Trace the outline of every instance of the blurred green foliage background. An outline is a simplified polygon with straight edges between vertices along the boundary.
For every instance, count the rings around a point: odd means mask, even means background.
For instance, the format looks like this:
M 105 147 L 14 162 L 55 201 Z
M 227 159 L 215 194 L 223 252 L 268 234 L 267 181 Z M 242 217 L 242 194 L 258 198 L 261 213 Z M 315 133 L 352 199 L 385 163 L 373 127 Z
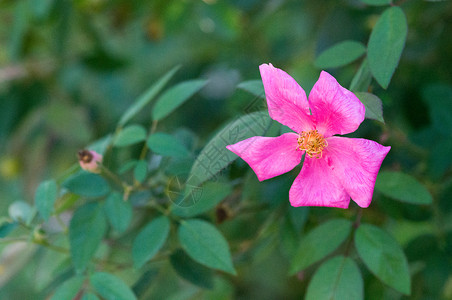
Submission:
M 124 110 L 155 80 L 177 64 L 183 65 L 173 82 L 197 78 L 210 79 L 206 88 L 160 125 L 167 131 L 183 126 L 194 132 L 204 142 L 226 121 L 245 112 L 246 107 L 255 99 L 235 87 L 242 81 L 260 78 L 258 66 L 263 63 L 271 63 L 292 75 L 308 93 L 321 71 L 314 64 L 314 59 L 321 51 L 338 42 L 349 39 L 367 44 L 369 34 L 383 8 L 368 6 L 357 0 L 329 1 L 259 0 L 207 0 L 201 1 L 151 0 L 2 0 L 0 4 L 0 215 L 7 215 L 8 204 L 17 200 L 32 202 L 36 186 L 46 178 L 57 178 L 76 162 L 76 151 L 112 131 Z M 408 20 L 409 31 L 405 49 L 398 68 L 387 90 L 372 82 L 371 91 L 383 100 L 386 125 L 366 120 L 355 135 L 372 139 L 393 147 L 385 161 L 385 169 L 403 171 L 414 176 L 426 186 L 433 195 L 434 203 L 431 207 L 400 204 L 377 194 L 370 209 L 366 210 L 366 217 L 377 223 L 384 223 L 403 245 L 410 263 L 419 261 L 418 270 L 413 270 L 413 299 L 438 299 L 452 295 L 452 198 L 452 40 L 452 1 L 400 1 Z M 306 284 L 306 279 L 288 278 L 279 264 L 287 263 L 263 244 L 261 250 L 243 260 L 255 261 L 234 286 L 223 286 L 224 295 L 234 295 L 238 298 L 297 298 Z M 4 267 L 0 269 L 0 299 L 30 299 L 41 288 L 34 278 L 40 262 L 35 261 L 24 266 L 10 281 Z M 292 182 L 278 179 L 249 189 L 263 189 L 255 193 L 263 203 L 287 201 L 287 193 L 277 192 Z M 397 299 L 401 296 L 384 288 L 382 284 L 366 283 L 366 294 L 369 299 Z M 327 70 L 347 88 L 359 66 L 359 61 L 345 67 Z M 245 231 L 257 228 L 252 222 L 261 222 L 257 217 L 244 219 L 229 227 L 248 226 Z M 168 298 L 173 282 L 169 281 L 154 294 Z M 138 122 L 150 127 L 150 110 L 139 114 Z M 266 260 L 259 260 L 259 252 L 271 251 Z M 315 208 L 318 214 L 322 215 L 322 209 Z

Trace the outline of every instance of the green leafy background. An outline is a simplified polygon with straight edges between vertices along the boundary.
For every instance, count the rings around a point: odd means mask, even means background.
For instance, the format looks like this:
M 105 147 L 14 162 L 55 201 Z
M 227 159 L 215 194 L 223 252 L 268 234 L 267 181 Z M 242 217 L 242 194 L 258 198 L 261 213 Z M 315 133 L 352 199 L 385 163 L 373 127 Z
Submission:
M 452 299 L 452 76 L 451 1 L 330 0 L 322 1 L 210 1 L 0 0 L 0 299 L 242 299 Z M 341 85 L 353 91 L 366 106 L 366 119 L 352 137 L 368 138 L 392 147 L 378 176 L 371 206 L 362 210 L 352 202 L 348 210 L 325 208 L 290 208 L 287 192 L 300 169 L 260 183 L 250 168 L 224 146 L 254 135 L 276 136 L 289 130 L 268 118 L 258 66 L 268 62 L 292 75 L 308 94 L 323 69 L 333 74 Z M 91 149 L 103 154 L 104 169 L 95 174 L 79 170 L 76 154 L 80 149 Z

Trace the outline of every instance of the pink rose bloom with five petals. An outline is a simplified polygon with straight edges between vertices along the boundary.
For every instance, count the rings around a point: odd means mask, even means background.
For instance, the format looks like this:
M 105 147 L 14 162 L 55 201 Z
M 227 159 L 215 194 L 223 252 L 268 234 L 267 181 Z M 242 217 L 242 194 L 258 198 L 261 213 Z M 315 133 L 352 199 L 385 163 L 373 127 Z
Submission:
M 280 123 L 289 127 L 297 133 L 286 133 L 278 137 L 265 137 L 255 136 L 226 147 L 239 156 L 251 166 L 260 181 L 274 177 L 290 171 L 300 163 L 304 153 L 305 159 L 301 171 L 295 180 L 289 192 L 291 206 L 319 206 L 348 208 L 351 198 L 361 207 L 368 207 L 371 202 L 376 178 L 382 162 L 390 149 L 371 140 L 333 136 L 354 132 L 365 118 L 365 107 L 353 93 L 342 87 L 328 72 L 322 71 L 307 100 L 305 91 L 285 72 L 268 64 L 262 64 L 260 68 L 270 117 Z

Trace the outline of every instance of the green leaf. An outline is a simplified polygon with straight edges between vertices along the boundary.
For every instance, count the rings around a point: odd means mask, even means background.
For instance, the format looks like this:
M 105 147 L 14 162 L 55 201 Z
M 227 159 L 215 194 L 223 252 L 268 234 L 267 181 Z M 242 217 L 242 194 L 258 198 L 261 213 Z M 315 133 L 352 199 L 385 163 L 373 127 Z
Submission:
M 122 127 L 126 123 L 145 107 L 151 101 L 155 98 L 155 97 L 165 86 L 178 70 L 181 66 L 176 66 L 162 77 L 148 89 L 145 93 L 140 96 L 137 100 L 123 115 L 118 123 L 118 127 Z
M 424 186 L 413 177 L 407 174 L 399 172 L 393 172 L 385 171 L 378 174 L 375 186 L 375 189 L 387 196 L 400 201 L 407 202 L 413 204 L 432 204 L 432 196 Z
M 75 276 L 65 282 L 57 288 L 51 299 L 52 300 L 70 300 L 75 299 L 75 297 L 78 293 L 82 287 L 85 278 L 81 276 Z
M 54 204 L 57 198 L 57 183 L 53 180 L 49 180 L 41 183 L 38 187 L 35 194 L 35 204 L 39 213 L 46 222 L 54 210 Z
M 91 293 L 84 293 L 84 294 L 81 300 L 100 300 L 95 294 Z
M 169 89 L 162 94 L 156 102 L 154 107 L 152 111 L 152 119 L 157 121 L 161 120 L 166 117 L 185 102 L 191 97 L 205 86 L 207 82 L 206 80 L 190 80 L 178 84 Z
M 7 222 L 1 222 L 0 225 L 0 238 L 3 238 L 9 235 L 18 225 L 18 223 L 16 222 L 9 222 L 5 221 Z
M 236 272 L 233 266 L 228 244 L 227 242 L 220 232 L 212 225 L 206 221 L 195 219 L 189 219 L 191 220 L 182 221 L 178 231 L 179 239 L 183 248 L 190 257 L 196 261 L 208 267 L 224 271 L 231 274 L 236 275 Z
M 113 228 L 120 233 L 125 231 L 129 225 L 132 219 L 133 213 L 131 204 L 123 199 L 119 193 L 114 192 L 107 198 L 105 202 L 104 209 L 106 216 L 109 222 Z
M 111 134 L 109 134 L 95 141 L 85 148 L 96 152 L 102 155 L 104 155 L 105 152 L 112 142 L 113 140 L 113 135 Z
M 135 166 L 134 171 L 134 179 L 141 183 L 146 179 L 147 173 L 147 162 L 143 160 L 139 160 Z
M 291 262 L 290 273 L 293 274 L 310 266 L 330 254 L 340 246 L 346 239 L 349 235 L 352 227 L 350 220 L 340 219 L 335 219 L 324 223 L 309 232 L 302 240 Z
M 369 224 L 363 224 L 356 230 L 354 241 L 356 249 L 360 257 L 371 272 L 383 282 L 400 292 L 406 295 L 410 295 L 410 275 L 406 258 L 400 246 L 394 238 L 384 231 L 377 227 Z
M 362 43 L 354 41 L 348 40 L 336 44 L 324 51 L 315 59 L 315 65 L 320 68 L 334 68 L 343 66 L 348 64 L 354 61 L 363 55 L 366 51 L 366 47 Z
M 226 146 L 233 144 L 253 136 L 260 136 L 264 135 L 271 125 L 272 121 L 269 117 L 267 112 L 255 112 L 241 117 L 229 123 L 211 139 L 201 152 L 195 161 L 190 172 L 189 180 L 187 183 L 191 186 L 195 187 L 212 178 L 219 172 L 225 168 L 233 161 L 239 157 L 236 154 L 226 149 Z
M 192 283 L 203 288 L 212 289 L 214 285 L 213 280 L 213 274 L 212 270 L 207 268 L 204 266 L 199 264 L 194 261 L 182 250 L 178 249 L 170 256 L 170 261 L 172 266 L 177 273 L 179 275 L 183 278 Z
M 257 97 L 265 98 L 265 92 L 262 80 L 251 80 L 240 83 L 237 87 L 243 90 Z
M 25 224 L 29 224 L 34 216 L 36 212 L 27 202 L 21 201 L 16 201 L 12 203 L 11 203 L 8 208 L 8 213 L 11 219 L 16 222 L 21 221 L 27 223 Z
M 366 109 L 365 116 L 366 118 L 376 120 L 381 122 L 384 123 L 382 102 L 380 98 L 373 94 L 364 92 L 356 92 L 355 94 L 364 105 Z
M 377 22 L 371 33 L 368 45 L 368 60 L 370 69 L 374 77 L 381 86 L 386 89 L 387 88 L 397 66 L 404 47 L 407 35 L 407 21 L 403 10 L 399 7 L 394 6 L 386 9 Z
M 98 272 L 93 274 L 90 278 L 90 282 L 93 287 L 98 294 L 107 300 L 133 300 L 137 299 L 132 291 L 121 279 L 117 277 L 112 274 L 103 272 Z
M 134 263 L 134 267 L 138 269 L 142 266 L 148 261 L 154 257 L 164 244 L 167 238 L 170 228 L 170 223 L 169 219 L 165 216 L 160 216 L 152 221 L 143 228 L 137 236 L 133 242 L 132 255 Z
M 180 198 L 174 197 L 172 208 L 172 214 L 183 217 L 192 217 L 203 213 L 213 208 L 232 192 L 232 187 L 228 184 L 220 182 L 207 182 L 200 187 L 199 188 L 199 192 L 195 194 L 190 194 L 194 197 L 187 198 L 182 191 L 174 191 L 177 193 L 179 192 Z
M 369 67 L 367 59 L 364 59 L 360 67 L 355 75 L 352 80 L 349 90 L 355 92 L 367 92 L 369 88 L 369 86 L 372 80 L 372 74 Z
M 30 3 L 29 0 L 25 2 L 18 2 L 15 6 L 9 30 L 9 36 L 10 38 L 7 44 L 9 46 L 8 53 L 12 61 L 18 61 L 22 55 L 24 44 L 26 41 L 26 36 L 30 26 L 32 26 L 31 19 L 32 19 Z
M 147 135 L 146 131 L 142 126 L 138 125 L 129 125 L 119 131 L 114 140 L 114 146 L 119 147 L 123 147 L 135 144 L 141 142 L 145 140 Z
M 46 17 L 47 18 L 51 11 L 54 5 L 54 0 L 44 0 L 42 1 L 32 1 L 33 11 L 34 16 L 37 20 L 44 21 Z
M 148 138 L 147 143 L 148 147 L 154 152 L 162 156 L 179 157 L 181 158 L 189 156 L 189 152 L 186 148 L 183 143 L 172 136 L 164 133 L 154 133 Z
M 323 299 L 336 300 L 351 299 L 355 300 L 364 299 L 363 284 L 363 280 L 359 269 L 355 262 L 350 258 L 342 256 L 337 256 L 332 258 L 321 265 L 312 278 L 308 286 L 306 297 L 306 300 L 314 300 Z
M 78 195 L 86 197 L 100 197 L 105 195 L 109 193 L 110 189 L 109 185 L 106 180 L 99 175 L 83 171 L 81 171 L 65 180 L 61 185 L 66 188 L 71 192 Z
M 390 5 L 392 1 L 390 0 L 362 0 L 360 1 L 369 5 L 380 6 L 386 5 Z
M 158 266 L 154 267 L 156 268 L 150 268 L 143 272 L 141 274 L 136 280 L 132 287 L 132 290 L 136 296 L 140 299 L 144 298 L 143 297 L 152 285 L 156 280 L 155 280 L 158 274 Z
M 106 232 L 107 227 L 105 217 L 99 203 L 92 203 L 88 203 L 77 209 L 72 218 L 69 227 L 69 235 L 70 249 L 72 261 L 77 271 L 83 271 L 95 253 L 103 238 Z

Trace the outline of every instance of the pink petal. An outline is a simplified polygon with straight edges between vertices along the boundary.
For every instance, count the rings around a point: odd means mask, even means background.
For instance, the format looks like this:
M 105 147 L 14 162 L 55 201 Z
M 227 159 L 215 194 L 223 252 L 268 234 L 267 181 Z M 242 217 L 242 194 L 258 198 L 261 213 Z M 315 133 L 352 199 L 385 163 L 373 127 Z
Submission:
M 232 145 L 228 145 L 226 148 L 239 156 L 249 164 L 256 174 L 260 181 L 268 179 L 285 173 L 291 170 L 300 163 L 303 152 L 296 149 L 298 145 L 297 141 L 298 135 L 294 133 L 287 133 L 277 137 L 261 137 L 257 136 L 244 140 Z
M 323 136 L 328 137 L 337 134 L 347 134 L 355 131 L 364 119 L 365 115 L 365 107 L 354 94 L 341 86 L 336 79 L 326 72 L 322 71 L 318 80 L 311 91 L 309 98 L 310 107 L 313 115 L 316 121 L 316 128 Z
M 328 147 L 324 153 L 327 162 L 336 178 L 341 182 L 345 190 L 358 205 L 362 207 L 368 207 L 371 202 L 376 178 L 382 162 L 389 151 L 391 147 L 385 147 L 371 140 L 339 137 L 331 137 L 327 139 L 328 143 Z
M 332 173 L 325 159 L 310 158 L 306 156 L 302 169 L 300 173 L 295 180 L 289 192 L 289 198 L 292 206 L 296 207 L 301 206 L 320 206 L 346 208 L 349 206 L 350 198 L 343 188 L 341 182 Z
M 260 71 L 264 86 L 267 102 L 270 117 L 278 122 L 287 126 L 299 133 L 305 131 L 314 129 L 314 125 L 310 113 L 309 106 L 305 92 L 292 77 L 289 76 L 286 72 L 274 67 L 270 64 L 262 64 L 260 67 Z

